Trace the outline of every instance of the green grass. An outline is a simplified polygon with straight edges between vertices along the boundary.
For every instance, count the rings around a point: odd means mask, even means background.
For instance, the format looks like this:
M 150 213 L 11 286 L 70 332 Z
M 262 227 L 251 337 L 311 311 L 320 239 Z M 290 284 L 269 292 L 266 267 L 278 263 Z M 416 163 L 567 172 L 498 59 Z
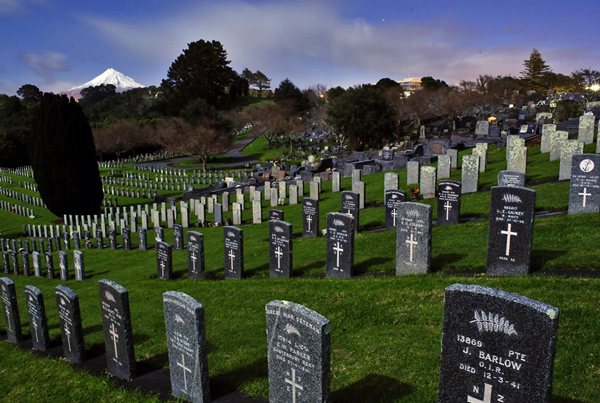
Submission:
M 86 348 L 92 357 L 104 353 L 104 344 L 97 281 L 106 277 L 129 289 L 136 359 L 142 368 L 168 368 L 162 293 L 173 289 L 197 298 L 205 307 L 211 387 L 224 393 L 236 390 L 256 396 L 268 397 L 265 322 L 265 303 L 277 299 L 292 300 L 320 313 L 331 321 L 331 385 L 333 402 L 433 402 L 437 395 L 444 288 L 454 283 L 478 284 L 510 291 L 558 307 L 561 312 L 554 372 L 553 403 L 594 403 L 600 401 L 600 353 L 597 348 L 600 337 L 600 279 L 542 275 L 514 278 L 485 276 L 489 205 L 489 191 L 462 197 L 462 216 L 477 219 L 458 225 L 433 228 L 432 240 L 432 275 L 394 277 L 395 253 L 395 232 L 379 230 L 383 225 L 383 174 L 362 175 L 367 185 L 366 209 L 360 212 L 361 231 L 356 235 L 355 270 L 358 276 L 349 280 L 325 279 L 325 238 L 301 238 L 301 206 L 279 206 L 294 229 L 294 279 L 269 279 L 268 258 L 268 224 L 243 225 L 246 280 L 224 281 L 222 228 L 195 228 L 204 234 L 206 269 L 214 280 L 188 280 L 185 251 L 173 251 L 174 281 L 157 280 L 155 251 L 84 249 L 87 280 L 80 282 L 8 275 L 15 281 L 24 333 L 29 331 L 23 288 L 30 283 L 44 292 L 53 347 L 61 343 L 53 291 L 60 282 L 72 288 L 80 297 Z M 95 377 L 62 361 L 23 351 L 5 342 L 0 344 L 0 400 L 9 402 L 104 401 L 154 401 L 158 398 L 121 388 L 109 375 Z M 532 264 L 534 271 L 600 270 L 600 214 L 539 218 L 535 220 Z M 569 182 L 536 184 L 536 211 L 564 209 L 568 206 Z M 539 147 L 529 150 L 527 181 L 543 182 L 557 179 L 559 164 L 547 162 L 548 154 L 539 154 Z M 37 219 L 31 220 L 0 210 L 2 237 L 17 237 L 24 223 L 41 224 L 58 219 L 42 208 Z M 496 185 L 498 170 L 505 169 L 504 150 L 490 150 L 488 170 L 480 176 L 481 189 Z M 327 212 L 340 210 L 340 193 L 330 193 L 331 183 L 325 180 L 320 205 L 320 224 L 323 229 Z M 245 223 L 251 222 L 251 210 L 246 198 Z M 406 170 L 399 170 L 400 183 L 406 183 Z M 350 189 L 350 178 L 343 178 L 342 189 Z M 166 241 L 172 243 L 172 231 L 166 230 Z M 460 171 L 453 171 L 452 179 L 460 180 Z M 151 231 L 148 235 L 149 244 L 154 243 Z M 265 218 L 268 202 L 263 202 Z M 466 272 L 460 277 L 455 271 Z

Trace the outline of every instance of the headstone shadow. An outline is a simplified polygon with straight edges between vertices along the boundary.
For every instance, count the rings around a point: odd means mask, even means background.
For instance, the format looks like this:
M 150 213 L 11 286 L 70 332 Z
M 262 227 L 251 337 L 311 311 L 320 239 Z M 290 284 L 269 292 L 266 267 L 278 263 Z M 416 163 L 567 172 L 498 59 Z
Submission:
M 305 273 L 311 269 L 318 268 L 324 268 L 327 262 L 323 261 L 316 261 L 314 262 L 309 264 L 305 266 L 297 268 L 294 268 L 293 271 L 292 276 L 303 276 L 307 274 Z
M 215 400 L 220 397 L 239 389 L 239 387 L 245 380 L 256 378 L 268 378 L 268 368 L 267 357 L 265 356 L 249 364 L 218 376 L 211 376 L 210 381 L 211 395 L 211 399 Z
M 382 264 L 392 262 L 393 266 L 393 259 L 391 258 L 376 257 L 360 263 L 356 265 L 355 264 L 353 268 L 354 274 L 353 272 L 354 276 L 357 276 L 366 274 L 370 266 L 378 264 Z
M 269 271 L 269 265 L 268 263 L 261 266 L 248 270 L 244 270 L 244 278 L 248 278 L 258 274 L 259 273 L 264 271 L 265 273 L 264 274 L 268 275 Z
M 432 258 L 431 268 L 432 272 L 438 272 L 442 270 L 444 266 L 452 263 L 456 263 L 460 261 L 469 255 L 464 254 L 450 253 L 448 254 L 444 254 L 438 255 Z
M 534 271 L 540 270 L 546 263 L 550 261 L 558 258 L 566 254 L 568 251 L 560 250 L 551 250 L 545 249 L 541 250 L 533 249 L 531 256 L 531 266 Z
M 400 382 L 396 379 L 388 376 L 375 374 L 370 374 L 362 379 L 346 387 L 336 391 L 331 394 L 331 403 L 338 403 L 363 402 L 376 401 L 381 403 L 390 402 L 395 402 L 401 397 L 409 394 L 413 391 L 413 387 L 407 384 Z

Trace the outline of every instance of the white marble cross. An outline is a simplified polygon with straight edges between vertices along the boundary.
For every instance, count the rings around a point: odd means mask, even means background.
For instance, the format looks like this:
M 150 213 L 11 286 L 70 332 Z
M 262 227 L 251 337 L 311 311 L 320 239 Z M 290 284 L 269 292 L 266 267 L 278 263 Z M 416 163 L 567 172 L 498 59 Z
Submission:
M 586 207 L 586 202 L 587 196 L 591 196 L 591 193 L 587 193 L 587 188 L 584 188 L 583 192 L 582 193 L 578 193 L 578 195 L 583 196 L 583 207 Z
M 311 231 L 311 223 L 313 220 L 311 215 L 307 215 L 307 216 L 306 220 L 308 224 L 307 231 Z
M 340 242 L 338 241 L 336 245 L 336 246 L 333 247 L 333 251 L 336 253 L 336 258 L 337 258 L 336 262 L 336 266 L 338 266 L 339 268 L 340 262 L 340 253 L 344 251 L 343 248 L 340 247 Z
M 398 215 L 396 208 L 392 208 L 391 216 L 392 216 L 394 228 L 396 225 L 396 218 Z
M 277 248 L 275 252 L 275 254 L 277 257 L 277 268 L 279 269 L 281 268 L 280 263 L 282 255 L 283 257 L 283 252 L 281 251 L 281 247 L 279 246 L 277 246 Z
M 414 239 L 414 235 L 411 231 L 410 238 L 405 241 L 405 243 L 410 245 L 410 250 L 409 261 L 412 262 L 413 260 L 413 250 L 414 246 L 420 244 L 415 240 Z
M 446 201 L 446 202 L 443 207 L 446 212 L 446 221 L 450 220 L 449 219 L 449 212 L 452 208 L 452 206 L 449 201 Z
M 230 270 L 234 271 L 234 261 L 235 255 L 232 249 L 230 249 L 228 256 L 230 258 L 231 266 Z
M 193 268 L 194 273 L 196 270 L 196 261 L 197 259 L 196 252 L 191 252 L 190 255 L 190 259 L 192 260 Z

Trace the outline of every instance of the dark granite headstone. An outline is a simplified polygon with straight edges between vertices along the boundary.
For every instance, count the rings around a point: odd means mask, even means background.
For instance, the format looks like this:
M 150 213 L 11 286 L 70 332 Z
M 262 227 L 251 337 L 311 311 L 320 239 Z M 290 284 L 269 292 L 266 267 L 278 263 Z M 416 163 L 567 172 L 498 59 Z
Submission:
M 269 212 L 269 221 L 274 220 L 284 221 L 284 213 L 282 210 L 274 209 L 270 209 Z
M 39 252 L 35 251 L 33 251 L 32 256 L 32 260 L 33 264 L 34 274 L 37 278 L 41 276 L 42 269 L 42 265 L 41 256 Z
M 293 260 L 292 247 L 293 243 L 292 238 L 292 224 L 278 220 L 273 220 L 269 222 L 270 244 L 270 277 L 280 277 L 289 278 L 292 276 L 293 264 Z
M 19 275 L 19 259 L 18 252 L 14 249 L 10 251 L 10 253 L 11 261 L 14 275 Z
M 86 230 L 85 232 L 84 230 L 84 237 L 85 247 L 87 248 L 91 248 L 92 244 L 91 243 L 91 235 L 90 231 Z
M 224 261 L 225 279 L 242 279 L 244 275 L 243 237 L 243 230 L 233 226 L 226 226 L 223 231 L 224 241 Z
M 394 151 L 389 149 L 385 149 L 381 151 L 381 159 L 384 161 L 389 161 L 393 160 L 394 155 Z
M 597 213 L 600 211 L 600 155 L 594 154 L 581 154 L 572 156 L 572 163 L 570 187 L 568 214 L 574 214 Z
M 70 248 L 70 238 L 71 238 L 69 233 L 65 231 L 63 234 L 63 238 L 65 247 L 65 250 L 69 250 Z
M 453 284 L 445 289 L 443 330 L 438 403 L 453 403 L 457 402 L 480 403 L 515 402 L 547 403 L 550 399 L 555 348 L 557 336 L 559 309 L 525 297 L 500 290 L 476 285 Z
M 132 249 L 131 238 L 131 230 L 128 228 L 123 228 L 122 231 L 123 243 L 125 251 L 126 250 L 130 250 Z
M 3 314 L 7 331 L 7 338 L 10 343 L 17 344 L 22 340 L 22 332 L 15 287 L 14 281 L 7 277 L 2 277 L 0 280 L 0 298 L 2 301 Z
M 461 193 L 462 195 L 461 182 L 446 180 L 441 180 L 438 184 L 437 220 L 437 225 L 447 225 L 458 224 L 460 219 Z
M 143 227 L 139 227 L 138 230 L 138 246 L 139 250 L 146 250 L 148 249 L 147 244 L 147 229 Z
M 303 222 L 303 237 L 318 237 L 319 231 L 319 201 L 315 199 L 311 198 L 305 198 L 302 200 Z
M 67 253 L 63 251 L 59 251 L 58 253 L 59 261 L 60 277 L 61 281 L 67 281 L 69 280 L 68 259 Z
M 487 273 L 493 275 L 527 275 L 530 271 L 530 260 L 533 241 L 533 229 L 536 192 L 531 189 L 520 187 L 492 187 L 489 221 L 488 251 L 487 258 Z
M 293 402 L 302 403 L 325 402 L 329 401 L 330 387 L 330 336 L 331 326 L 329 320 L 316 312 L 296 303 L 285 301 L 275 300 L 266 304 L 268 356 L 269 402 Z
M 84 257 L 82 252 L 78 250 L 73 250 L 74 259 L 75 279 L 78 281 L 83 281 L 85 277 L 85 272 Z
M 489 128 L 489 132 L 488 137 L 500 137 L 501 131 L 499 126 L 492 126 L 490 127 Z
M 203 234 L 199 232 L 193 231 L 188 231 L 186 235 L 187 239 L 188 259 L 188 278 L 201 278 L 204 271 L 204 255 Z
M 117 243 L 117 237 L 116 232 L 114 229 L 110 229 L 108 232 L 109 244 L 110 249 L 115 250 L 116 250 L 118 246 Z
M 172 246 L 168 243 L 161 241 L 156 242 L 157 260 L 157 278 L 162 279 L 170 280 L 172 277 Z
M 72 237 L 74 245 L 74 249 L 80 249 L 81 247 L 81 242 L 79 234 L 76 230 L 72 233 Z
M 55 248 L 57 251 L 61 251 L 62 250 L 61 243 L 61 238 L 60 234 L 56 234 L 54 238 L 54 244 Z
M 53 258 L 51 253 L 47 251 L 44 255 L 45 259 L 45 263 L 47 271 L 47 275 L 48 279 L 54 279 L 54 271 Z
M 29 254 L 26 250 L 22 250 L 20 254 L 23 267 L 23 275 L 25 276 L 29 276 L 30 274 L 29 255 Z
M 104 245 L 103 242 L 104 242 L 102 230 L 98 229 L 96 230 L 96 234 L 97 248 L 99 249 L 103 249 Z
M 498 186 L 511 186 L 524 187 L 525 185 L 526 176 L 524 173 L 516 171 L 500 171 L 498 174 Z
M 25 288 L 25 295 L 27 306 L 32 342 L 33 348 L 42 351 L 48 350 L 50 343 L 47 320 L 44 301 L 42 292 L 37 288 L 32 285 L 27 285 Z
M 184 246 L 183 245 L 183 226 L 179 224 L 174 224 L 173 229 L 174 243 L 173 248 L 174 246 L 174 250 L 182 250 Z
M 10 260 L 9 253 L 8 251 L 4 251 L 2 252 L 3 264 L 4 272 L 5 274 L 9 274 L 10 270 Z
M 357 193 L 349 191 L 343 191 L 341 197 L 341 212 L 347 214 L 352 215 L 354 219 L 354 229 L 357 233 L 359 226 L 360 200 L 360 195 Z
M 155 243 L 162 241 L 165 239 L 164 236 L 164 228 L 160 227 L 155 227 Z
M 401 203 L 405 201 L 406 197 L 406 193 L 403 191 L 395 189 L 390 189 L 385 191 L 385 230 L 392 230 L 396 229 L 397 219 L 397 209 Z
M 136 368 L 130 310 L 129 305 L 128 291 L 123 287 L 116 283 L 110 280 L 99 280 L 99 291 L 101 306 L 106 353 L 107 365 L 108 371 L 113 375 L 125 379 L 130 379 L 135 376 Z
M 406 202 L 400 205 L 398 209 L 398 221 L 396 243 L 396 275 L 427 273 L 430 271 L 431 253 L 431 237 L 432 215 L 432 206 L 420 203 Z
M 351 215 L 343 213 L 327 213 L 327 241 L 326 246 L 327 250 L 326 257 L 326 275 L 328 278 L 335 277 L 347 278 L 352 277 L 352 272 L 354 260 L 354 240 L 355 228 L 354 219 Z
M 61 336 L 63 348 L 63 353 L 66 359 L 76 363 L 83 363 L 85 355 L 85 348 L 78 296 L 72 289 L 62 285 L 55 287 L 55 294 L 56 298 Z
M 163 293 L 163 298 L 169 362 L 172 393 L 174 397 L 200 403 L 206 403 L 210 402 L 209 378 L 205 331 L 204 309 L 203 305 L 191 297 L 181 292 L 170 291 Z

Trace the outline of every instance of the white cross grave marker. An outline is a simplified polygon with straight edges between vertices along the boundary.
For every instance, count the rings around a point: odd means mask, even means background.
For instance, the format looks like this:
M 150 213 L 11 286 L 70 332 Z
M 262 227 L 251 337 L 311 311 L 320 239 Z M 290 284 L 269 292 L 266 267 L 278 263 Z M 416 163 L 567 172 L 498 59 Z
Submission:
M 192 252 L 190 257 L 192 261 L 193 267 L 193 272 L 197 271 L 196 270 L 196 261 L 197 259 L 196 252 Z
M 449 201 L 446 201 L 446 202 L 443 207 L 446 212 L 446 221 L 450 220 L 449 219 L 449 212 L 452 208 L 452 206 Z
M 234 261 L 235 255 L 233 251 L 233 249 L 230 249 L 228 256 L 230 257 L 230 262 L 231 266 L 230 270 L 234 271 Z
M 397 210 L 394 208 L 393 207 L 391 214 L 393 221 L 393 225 L 395 228 L 396 224 L 396 218 L 398 215 Z
M 336 254 L 336 266 L 338 266 L 339 268 L 340 262 L 340 253 L 344 251 L 343 248 L 340 247 L 340 242 L 338 241 L 336 245 L 336 246 L 333 247 L 333 250 Z
M 307 215 L 307 216 L 306 220 L 308 224 L 307 231 L 311 231 L 311 223 L 313 220 L 311 215 Z
M 280 263 L 282 255 L 283 257 L 283 252 L 281 251 L 281 247 L 279 246 L 277 246 L 277 248 L 275 252 L 275 254 L 277 257 L 277 268 L 279 269 L 281 268 Z

